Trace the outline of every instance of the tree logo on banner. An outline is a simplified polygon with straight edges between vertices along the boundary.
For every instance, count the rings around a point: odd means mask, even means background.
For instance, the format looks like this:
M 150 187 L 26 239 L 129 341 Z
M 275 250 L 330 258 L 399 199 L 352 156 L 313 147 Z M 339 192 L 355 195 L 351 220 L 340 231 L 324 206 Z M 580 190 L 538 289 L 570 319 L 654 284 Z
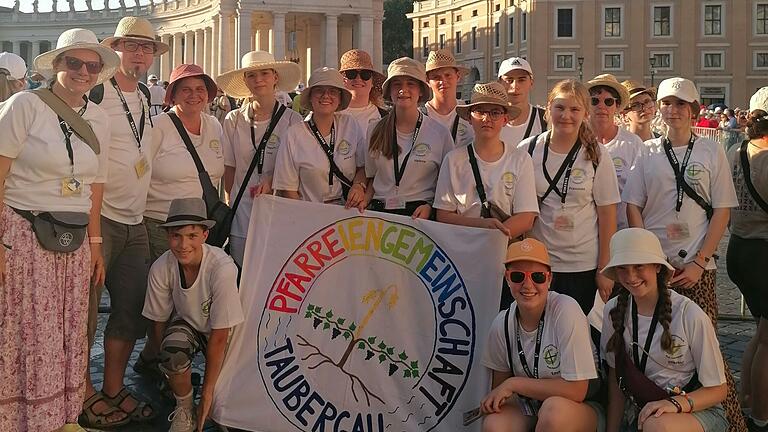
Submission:
M 268 394 L 279 413 L 301 431 L 328 430 L 358 432 L 404 432 L 433 430 L 451 410 L 464 388 L 470 372 L 476 340 L 474 312 L 467 288 L 449 256 L 427 235 L 411 226 L 372 217 L 355 216 L 322 228 L 304 241 L 286 262 L 274 282 L 261 316 L 258 333 L 258 368 Z

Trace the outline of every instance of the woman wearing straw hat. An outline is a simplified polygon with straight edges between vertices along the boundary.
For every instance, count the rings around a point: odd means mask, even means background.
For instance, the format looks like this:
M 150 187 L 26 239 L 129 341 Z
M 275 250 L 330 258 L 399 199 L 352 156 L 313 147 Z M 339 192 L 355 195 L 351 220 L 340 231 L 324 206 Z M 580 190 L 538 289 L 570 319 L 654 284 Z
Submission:
M 370 209 L 427 219 L 433 217 L 432 208 L 439 169 L 446 154 L 453 149 L 453 142 L 447 129 L 435 120 L 422 114 L 417 105 L 430 99 L 424 66 L 412 59 L 404 57 L 393 61 L 388 68 L 388 77 L 383 86 L 383 97 L 394 104 L 394 109 L 369 131 L 365 170 L 369 185 L 363 205 L 370 202 Z
M 13 53 L 7 52 L 0 52 L 0 103 L 6 100 L 12 95 L 22 90 L 26 87 L 26 83 L 27 67 L 25 61 L 19 56 Z
M 456 63 L 454 56 L 447 50 L 436 50 L 429 53 L 425 66 L 427 81 L 432 91 L 432 99 L 427 102 L 422 110 L 423 114 L 435 119 L 450 131 L 455 147 L 465 146 L 473 141 L 473 129 L 468 120 L 457 115 L 456 111 L 457 103 L 456 95 L 457 85 L 461 79 L 469 74 L 469 69 Z
M 658 238 L 652 232 L 639 228 L 629 228 L 616 233 L 610 241 L 611 259 L 601 273 L 625 287 L 605 305 L 601 339 L 601 347 L 609 369 L 609 394 L 607 410 L 607 431 L 663 431 L 718 432 L 727 430 L 729 424 L 721 404 L 726 396 L 726 381 L 724 364 L 715 330 L 705 312 L 690 299 L 669 289 L 668 282 L 675 269 L 667 260 Z
M 353 187 L 353 181 L 356 176 L 362 177 L 364 162 L 362 150 L 364 145 L 364 133 L 352 117 L 338 113 L 349 105 L 351 94 L 346 88 L 341 75 L 336 69 L 324 67 L 314 71 L 310 77 L 307 88 L 301 95 L 301 105 L 311 107 L 312 111 L 304 122 L 291 126 L 287 134 L 285 145 L 278 149 L 273 186 L 283 196 L 294 199 L 302 199 L 307 201 L 340 204 L 346 201 L 351 206 L 358 206 L 364 195 L 364 190 L 361 186 Z
M 220 87 L 228 96 L 250 100 L 238 109 L 229 112 L 223 124 L 225 137 L 224 144 L 225 169 L 224 180 L 233 208 L 237 195 L 242 197 L 237 204 L 230 234 L 230 251 L 236 263 L 242 267 L 246 235 L 254 196 L 272 193 L 272 182 L 278 148 L 284 144 L 287 131 L 290 126 L 301 122 L 301 116 L 294 111 L 281 109 L 276 100 L 276 90 L 292 91 L 300 81 L 301 71 L 297 64 L 287 61 L 276 61 L 272 54 L 264 51 L 253 51 L 243 55 L 240 68 L 221 75 L 216 79 Z M 254 162 L 256 165 L 248 177 L 249 169 Z M 271 134 L 264 133 L 271 128 Z
M 71 29 L 61 34 L 55 49 L 35 57 L 35 69 L 52 78 L 49 88 L 62 104 L 57 113 L 33 92 L 18 92 L 0 107 L 0 129 L 4 134 L 0 144 L 0 182 L 4 206 L 0 226 L 3 246 L 0 250 L 0 335 L 3 357 L 0 375 L 0 431 L 53 431 L 67 424 L 66 430 L 83 430 L 75 425 L 82 406 L 88 351 L 86 331 L 89 285 L 103 283 L 104 275 L 99 218 L 103 184 L 106 178 L 107 146 L 110 134 L 108 117 L 102 109 L 83 98 L 92 87 L 109 79 L 118 67 L 119 59 L 112 49 L 99 44 L 95 33 L 84 29 Z M 89 219 L 86 240 L 73 252 L 56 252 L 42 247 L 27 218 L 38 220 L 31 212 L 71 212 L 82 220 Z M 81 136 L 61 116 L 77 120 L 78 115 L 88 122 L 101 145 Z M 126 415 L 111 407 L 100 418 L 106 422 L 127 423 Z M 61 237 L 60 246 L 71 245 L 72 238 Z
M 659 109 L 667 130 L 665 137 L 647 141 L 623 191 L 623 199 L 626 203 L 630 226 L 644 228 L 654 233 L 659 239 L 666 255 L 676 270 L 669 282 L 674 290 L 696 302 L 707 314 L 716 326 L 718 306 L 715 294 L 717 268 L 714 255 L 728 223 L 731 208 L 737 206 L 738 202 L 725 152 L 721 145 L 711 140 L 694 135 L 691 128 L 693 120 L 699 111 L 699 93 L 692 81 L 680 77 L 663 80 L 658 87 Z M 725 405 L 732 432 L 746 430 L 740 411 L 730 371 L 726 368 L 729 385 L 729 393 Z
M 658 134 L 653 131 L 653 121 L 656 116 L 656 91 L 654 87 L 647 88 L 641 84 L 627 79 L 620 84 L 629 92 L 629 103 L 624 109 L 621 115 L 630 132 L 638 136 L 643 142 L 654 138 L 658 138 Z
M 375 122 L 382 118 L 387 112 L 382 98 L 381 87 L 386 77 L 375 69 L 370 56 L 367 52 L 357 49 L 353 49 L 344 53 L 341 58 L 339 71 L 344 78 L 345 87 L 349 90 L 352 95 L 349 107 L 341 112 L 355 118 L 361 129 L 365 132 L 371 122 Z

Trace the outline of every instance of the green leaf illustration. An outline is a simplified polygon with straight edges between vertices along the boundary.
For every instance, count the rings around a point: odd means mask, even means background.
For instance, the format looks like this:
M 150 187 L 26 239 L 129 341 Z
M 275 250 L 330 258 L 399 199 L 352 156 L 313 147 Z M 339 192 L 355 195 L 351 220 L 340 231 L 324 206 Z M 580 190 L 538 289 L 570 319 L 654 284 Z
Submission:
M 326 322 L 323 326 L 324 331 L 325 330 L 330 328 L 331 326 L 330 324 Z
M 410 364 L 410 368 L 413 369 L 418 369 L 418 361 L 412 361 Z
M 366 348 L 366 346 L 365 342 L 361 341 L 360 341 L 357 346 L 359 350 L 360 348 L 361 350 Z
M 346 320 L 343 318 L 339 318 L 337 321 L 338 325 L 343 325 Z
M 311 304 L 308 304 L 307 309 L 308 312 L 312 312 L 315 308 L 315 306 Z
M 367 339 L 370 344 L 373 345 L 375 343 L 376 339 L 377 338 L 372 336 Z
M 307 310 L 307 312 L 305 314 L 305 318 L 311 318 L 313 314 L 312 313 L 311 311 Z
M 406 361 L 408 357 L 404 350 L 397 356 L 401 359 L 400 360 Z
M 410 378 L 412 375 L 410 370 L 409 369 L 405 369 L 403 372 L 403 377 L 406 378 Z
M 347 339 L 347 340 L 351 338 L 352 334 L 350 332 L 346 331 L 347 332 L 344 332 L 342 336 L 346 339 Z
M 330 318 L 329 319 L 333 317 L 333 313 L 332 310 L 330 310 L 325 314 L 326 318 Z
M 379 343 L 378 346 L 379 349 L 383 350 L 387 349 L 387 346 L 383 341 Z
M 354 331 L 357 327 L 355 323 L 353 322 L 352 322 L 349 327 L 349 328 L 350 331 Z
M 385 358 L 387 358 L 385 354 L 380 354 L 378 357 L 379 362 L 382 363 L 387 359 Z
M 389 355 L 393 355 L 394 353 L 394 348 L 392 347 L 388 347 L 387 346 L 386 351 Z

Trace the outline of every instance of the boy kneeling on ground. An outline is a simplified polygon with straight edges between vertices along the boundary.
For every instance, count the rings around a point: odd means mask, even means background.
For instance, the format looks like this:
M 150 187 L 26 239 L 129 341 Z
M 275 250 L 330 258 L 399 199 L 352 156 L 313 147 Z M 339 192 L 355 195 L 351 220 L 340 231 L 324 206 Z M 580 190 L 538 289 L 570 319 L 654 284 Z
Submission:
M 232 259 L 222 249 L 205 243 L 210 229 L 216 222 L 207 219 L 205 202 L 198 197 L 172 200 L 166 223 L 160 225 L 167 230 L 170 249 L 157 259 L 150 270 L 143 315 L 154 322 L 150 328 L 162 342 L 159 357 L 159 367 L 168 377 L 170 386 L 178 402 L 171 418 L 170 432 L 201 431 L 211 406 L 215 386 L 221 370 L 231 329 L 244 320 L 236 279 L 237 269 Z M 191 364 L 195 355 L 201 351 L 205 353 L 206 365 L 200 405 L 195 416 L 191 378 Z

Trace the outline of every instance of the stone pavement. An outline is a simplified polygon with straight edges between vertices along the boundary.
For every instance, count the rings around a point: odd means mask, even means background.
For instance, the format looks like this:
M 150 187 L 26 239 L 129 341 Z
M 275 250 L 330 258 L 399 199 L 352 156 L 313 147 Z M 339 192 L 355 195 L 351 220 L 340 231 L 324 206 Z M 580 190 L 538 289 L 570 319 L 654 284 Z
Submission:
M 727 244 L 728 234 L 726 233 L 718 252 L 721 258 L 718 263 L 718 281 L 717 294 L 721 316 L 725 315 L 728 319 L 720 319 L 718 325 L 718 336 L 721 345 L 721 349 L 733 372 L 738 386 L 741 374 L 741 357 L 747 343 L 755 333 L 755 325 L 753 321 L 736 319 L 740 317 L 740 294 L 736 287 L 728 278 L 725 268 L 725 255 Z M 152 401 L 154 407 L 160 411 L 160 415 L 152 423 L 142 424 L 130 424 L 121 428 L 111 429 L 122 432 L 153 432 L 168 431 L 169 424 L 166 419 L 173 407 L 172 402 L 161 397 L 157 391 L 156 384 L 148 381 L 134 372 L 131 367 L 138 357 L 139 353 L 143 347 L 144 341 L 139 341 L 130 359 L 125 383 L 132 392 Z M 101 387 L 103 371 L 103 330 L 106 324 L 107 314 L 101 314 L 99 318 L 99 328 L 92 356 L 96 365 L 91 367 L 91 375 L 97 389 Z M 203 376 L 203 356 L 199 355 L 193 365 L 193 371 Z M 215 426 L 210 424 L 206 426 L 205 432 L 212 432 L 220 430 Z M 102 303 L 105 307 L 108 303 L 105 296 Z

